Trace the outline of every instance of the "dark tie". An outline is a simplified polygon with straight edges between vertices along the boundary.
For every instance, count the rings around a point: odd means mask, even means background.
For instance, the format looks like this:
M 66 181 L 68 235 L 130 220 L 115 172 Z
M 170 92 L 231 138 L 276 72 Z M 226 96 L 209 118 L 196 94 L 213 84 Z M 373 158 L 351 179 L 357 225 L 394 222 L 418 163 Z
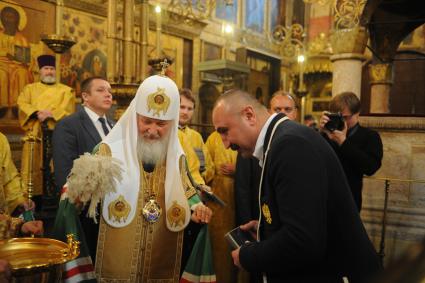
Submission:
M 109 131 L 106 125 L 106 121 L 105 118 L 101 117 L 100 116 L 98 120 L 101 122 L 101 123 L 103 131 L 106 137 L 108 135 Z

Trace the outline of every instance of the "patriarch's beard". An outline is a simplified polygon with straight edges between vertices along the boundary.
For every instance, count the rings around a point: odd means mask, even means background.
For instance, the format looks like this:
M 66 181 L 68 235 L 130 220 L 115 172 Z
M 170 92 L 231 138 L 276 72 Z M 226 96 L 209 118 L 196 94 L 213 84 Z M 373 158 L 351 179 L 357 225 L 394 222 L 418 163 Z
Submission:
M 142 136 L 144 135 L 139 135 L 137 145 L 138 161 L 145 165 L 150 165 L 154 166 L 158 164 L 162 164 L 165 160 L 168 147 L 169 138 L 169 134 L 159 139 L 153 140 L 147 139 L 149 138 Z

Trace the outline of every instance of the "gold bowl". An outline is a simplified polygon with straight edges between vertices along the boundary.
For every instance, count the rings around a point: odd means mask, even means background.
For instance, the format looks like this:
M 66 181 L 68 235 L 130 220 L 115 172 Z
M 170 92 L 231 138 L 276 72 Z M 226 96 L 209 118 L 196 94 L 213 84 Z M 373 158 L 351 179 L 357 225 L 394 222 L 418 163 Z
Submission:
M 12 270 L 13 282 L 57 282 L 60 280 L 63 266 L 63 264 L 76 258 L 79 254 L 79 242 L 75 241 L 70 237 L 66 243 L 53 239 L 45 238 L 16 238 L 0 241 L 0 258 L 8 261 Z

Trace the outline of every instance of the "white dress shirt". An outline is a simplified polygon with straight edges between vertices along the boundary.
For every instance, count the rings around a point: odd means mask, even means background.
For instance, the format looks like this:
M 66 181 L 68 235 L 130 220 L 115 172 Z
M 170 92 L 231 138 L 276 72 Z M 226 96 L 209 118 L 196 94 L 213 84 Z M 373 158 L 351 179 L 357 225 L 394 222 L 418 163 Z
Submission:
M 105 137 L 101 122 L 99 120 L 100 117 L 102 117 L 105 119 L 106 123 L 106 126 L 110 132 L 111 128 L 108 122 L 107 121 L 106 115 L 100 116 L 89 108 L 84 106 L 84 110 L 85 110 L 89 117 L 92 121 L 94 125 L 102 139 L 102 141 Z
M 253 154 L 253 156 L 257 158 L 259 160 L 259 164 L 261 168 L 263 165 L 264 146 L 264 142 L 268 127 L 273 119 L 277 114 L 278 113 L 275 113 L 271 115 L 263 126 L 257 139 L 257 140 Z

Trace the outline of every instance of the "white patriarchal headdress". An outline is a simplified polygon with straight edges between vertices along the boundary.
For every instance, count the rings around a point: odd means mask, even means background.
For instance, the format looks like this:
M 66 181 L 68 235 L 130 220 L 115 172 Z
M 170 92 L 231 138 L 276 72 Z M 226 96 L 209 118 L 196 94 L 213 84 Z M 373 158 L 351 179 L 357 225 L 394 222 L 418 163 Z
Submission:
M 144 80 L 137 91 L 136 95 L 125 112 L 103 142 L 109 146 L 112 152 L 112 156 L 123 162 L 123 180 L 118 184 L 117 192 L 106 195 L 103 205 L 102 212 L 104 220 L 110 225 L 114 227 L 123 227 L 131 223 L 135 216 L 137 209 L 137 203 L 140 186 L 140 167 L 137 156 L 137 140 L 138 136 L 137 119 L 137 114 L 151 118 L 163 120 L 171 120 L 170 134 L 166 160 L 165 201 L 165 216 L 168 229 L 172 231 L 179 231 L 185 228 L 190 219 L 190 210 L 181 179 L 179 161 L 181 156 L 184 154 L 178 138 L 178 127 L 180 103 L 180 98 L 177 86 L 170 78 L 163 76 L 155 75 Z M 185 221 L 179 225 L 175 223 L 169 223 L 169 219 L 168 215 L 172 210 L 172 206 L 176 204 L 185 210 Z M 120 218 L 110 217 L 108 208 L 118 202 L 129 206 L 129 211 L 126 209 L 125 217 Z

